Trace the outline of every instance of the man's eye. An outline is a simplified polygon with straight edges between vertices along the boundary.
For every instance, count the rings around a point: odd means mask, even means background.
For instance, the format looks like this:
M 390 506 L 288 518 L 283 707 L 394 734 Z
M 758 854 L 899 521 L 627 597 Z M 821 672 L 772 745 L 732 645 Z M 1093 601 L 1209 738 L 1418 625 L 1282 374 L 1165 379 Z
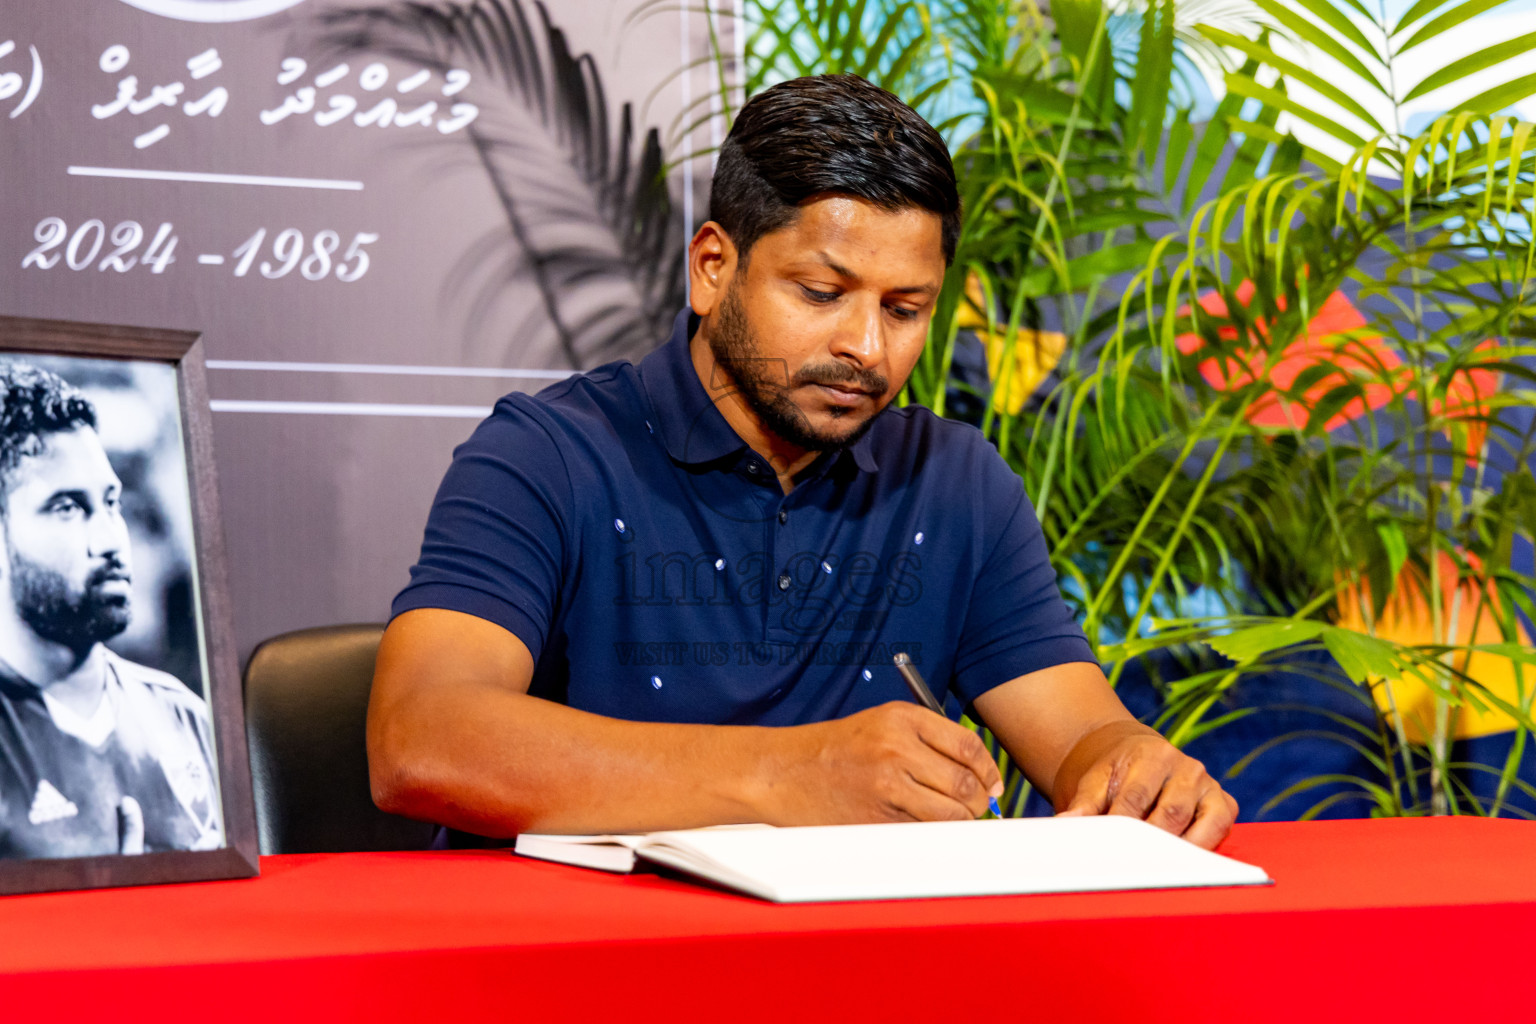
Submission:
M 918 310 L 906 307 L 896 306 L 888 306 L 887 308 L 891 315 L 899 320 L 906 321 L 910 321 L 916 319 L 919 314 Z
M 839 298 L 839 293 L 835 292 L 821 291 L 802 285 L 801 288 L 806 297 L 812 301 L 818 303 L 828 303 Z
M 82 505 L 72 499 L 60 499 L 49 506 L 49 511 L 57 515 L 66 516 L 77 514 L 83 511 Z

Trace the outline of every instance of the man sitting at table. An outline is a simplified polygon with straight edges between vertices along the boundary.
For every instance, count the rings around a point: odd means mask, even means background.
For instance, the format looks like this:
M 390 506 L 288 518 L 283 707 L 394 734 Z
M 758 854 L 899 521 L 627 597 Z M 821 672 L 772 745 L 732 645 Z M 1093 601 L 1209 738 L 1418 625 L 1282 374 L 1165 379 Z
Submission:
M 427 521 L 422 552 L 383 639 L 371 698 L 367 738 L 375 799 L 385 810 L 496 838 L 522 832 L 627 832 L 739 822 L 802 824 L 975 818 L 1002 789 L 998 771 L 976 734 L 913 703 L 891 659 L 907 652 L 948 707 L 983 720 L 1059 812 L 1137 815 L 1208 848 L 1222 840 L 1237 805 L 1202 768 L 1124 710 L 1059 594 L 1041 530 L 1020 481 L 980 432 L 917 407 L 890 408 L 917 362 L 959 233 L 960 203 L 948 150 L 935 130 L 895 97 L 855 76 L 818 76 L 777 84 L 745 104 L 718 156 L 709 217 L 689 245 L 690 308 L 678 315 L 670 340 L 639 364 L 613 363 L 528 396 L 508 394 L 455 455 Z

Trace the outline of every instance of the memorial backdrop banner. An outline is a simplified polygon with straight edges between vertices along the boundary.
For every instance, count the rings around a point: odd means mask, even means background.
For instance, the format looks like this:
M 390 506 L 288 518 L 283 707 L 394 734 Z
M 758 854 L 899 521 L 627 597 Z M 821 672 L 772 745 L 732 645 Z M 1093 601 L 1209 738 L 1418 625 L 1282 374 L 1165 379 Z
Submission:
M 710 162 L 678 157 L 711 144 L 707 124 L 685 140 L 684 127 L 704 116 L 712 67 L 677 71 L 709 53 L 705 18 L 669 7 L 571 0 L 547 7 L 531 0 L 428 4 L 318 0 L 0 0 L 0 313 L 198 331 L 206 346 L 237 640 L 242 658 L 261 639 L 293 627 L 382 619 L 415 556 L 429 500 L 455 446 L 507 390 L 536 390 L 576 369 L 643 353 L 659 341 L 682 296 L 681 253 Z

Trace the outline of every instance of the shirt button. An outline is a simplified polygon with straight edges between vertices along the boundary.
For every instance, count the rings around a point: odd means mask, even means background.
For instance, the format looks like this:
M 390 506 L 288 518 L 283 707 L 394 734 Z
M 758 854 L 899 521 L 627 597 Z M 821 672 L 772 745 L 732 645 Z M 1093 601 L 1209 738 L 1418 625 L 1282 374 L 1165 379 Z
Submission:
M 756 475 L 761 471 L 758 463 L 754 461 L 748 463 L 746 468 L 748 473 L 752 475 Z
M 777 582 L 778 588 L 782 591 L 787 590 L 790 586 L 792 581 L 790 575 L 786 574 L 782 574 L 778 577 Z
M 788 514 L 786 509 L 781 508 L 778 512 L 777 517 L 778 521 L 781 525 L 787 523 Z

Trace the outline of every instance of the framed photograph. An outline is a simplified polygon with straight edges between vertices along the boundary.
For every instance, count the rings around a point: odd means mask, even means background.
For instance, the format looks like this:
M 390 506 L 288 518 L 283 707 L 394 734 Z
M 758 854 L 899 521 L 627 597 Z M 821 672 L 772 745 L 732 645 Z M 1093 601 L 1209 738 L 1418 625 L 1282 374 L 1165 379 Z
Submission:
M 258 847 L 237 662 L 232 644 L 202 345 L 194 333 L 0 317 L 0 894 L 253 876 L 258 872 Z

